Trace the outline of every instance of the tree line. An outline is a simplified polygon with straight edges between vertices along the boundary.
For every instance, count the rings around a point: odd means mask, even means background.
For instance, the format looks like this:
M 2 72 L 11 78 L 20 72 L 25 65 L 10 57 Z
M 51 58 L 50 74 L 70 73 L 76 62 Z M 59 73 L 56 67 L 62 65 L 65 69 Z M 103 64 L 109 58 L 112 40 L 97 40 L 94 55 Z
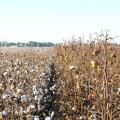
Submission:
M 13 42 L 9 42 L 3 41 L 1 42 L 0 43 L 0 47 L 50 47 L 54 46 L 54 43 L 50 42 L 40 42 L 30 41 L 26 43 L 22 42 L 16 42 L 18 43 Z

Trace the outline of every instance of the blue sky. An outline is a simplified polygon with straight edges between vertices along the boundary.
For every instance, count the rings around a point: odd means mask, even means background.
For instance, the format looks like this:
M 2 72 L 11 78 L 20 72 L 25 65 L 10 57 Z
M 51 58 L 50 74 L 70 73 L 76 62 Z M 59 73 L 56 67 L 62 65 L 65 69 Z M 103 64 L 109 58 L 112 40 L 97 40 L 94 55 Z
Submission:
M 65 40 L 70 39 L 72 35 L 80 36 L 84 34 L 85 35 L 89 35 L 90 33 L 99 32 L 100 32 L 102 28 L 103 30 L 106 29 L 110 30 L 110 34 L 114 36 L 115 35 L 116 35 L 120 36 L 120 0 L 0 0 L 0 41 L 1 41 L 5 40 L 9 42 L 13 41 L 16 42 L 20 41 L 25 42 L 32 40 L 43 42 L 48 42 L 46 41 L 55 42 L 62 42 L 64 37 Z

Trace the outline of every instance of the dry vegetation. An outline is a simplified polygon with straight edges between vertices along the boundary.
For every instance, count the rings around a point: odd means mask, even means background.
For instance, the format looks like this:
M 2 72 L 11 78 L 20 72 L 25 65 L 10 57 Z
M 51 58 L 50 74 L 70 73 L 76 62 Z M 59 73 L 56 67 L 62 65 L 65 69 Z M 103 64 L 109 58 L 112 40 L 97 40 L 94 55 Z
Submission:
M 70 43 L 66 43 L 66 44 L 62 46 L 58 46 L 56 49 L 57 55 L 57 62 L 59 65 L 61 69 L 61 74 L 60 79 L 64 81 L 64 85 L 61 97 L 61 103 L 64 107 L 64 109 L 66 116 L 68 120 L 79 120 L 77 119 L 86 120 L 119 120 L 120 118 L 120 46 L 111 44 L 109 43 L 109 39 L 106 33 L 106 35 L 101 34 L 103 35 L 98 36 L 95 42 L 82 43 L 81 41 L 75 42 L 77 41 L 74 41 Z
M 84 43 L 80 41 L 74 41 L 67 43 L 63 45 L 57 45 L 56 47 L 45 50 L 34 48 L 31 49 L 27 48 L 9 48 L 0 50 L 0 114 L 0 119 L 13 120 L 45 120 L 84 120 L 120 120 L 120 45 L 110 44 L 107 34 L 101 34 L 94 42 L 90 42 Z

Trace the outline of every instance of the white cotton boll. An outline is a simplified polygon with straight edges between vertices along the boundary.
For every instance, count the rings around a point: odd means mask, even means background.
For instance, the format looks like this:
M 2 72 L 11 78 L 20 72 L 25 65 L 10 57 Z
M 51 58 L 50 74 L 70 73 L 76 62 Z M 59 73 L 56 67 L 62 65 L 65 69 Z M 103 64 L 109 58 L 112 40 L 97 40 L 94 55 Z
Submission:
M 45 92 L 46 93 L 48 93 L 48 89 L 46 87 Z
M 53 94 L 55 94 L 55 91 L 52 91 Z
M 5 62 L 8 62 L 8 60 L 5 60 Z
M 19 60 L 17 59 L 14 61 L 19 62 Z
M 13 69 L 17 70 L 19 68 L 17 66 Z
M 41 92 L 39 93 L 43 93 L 43 89 L 42 88 L 38 88 L 38 90 Z
M 69 66 L 70 71 L 71 70 L 75 68 L 75 66 Z
M 17 93 L 23 93 L 24 92 L 23 89 L 17 88 Z
M 27 100 L 27 96 L 26 95 L 22 95 L 21 98 L 21 102 L 26 102 Z
M 40 120 L 39 117 L 40 116 L 34 116 L 34 120 Z
M 39 101 L 42 100 L 43 96 L 44 95 L 39 95 L 38 99 Z
M 34 99 L 39 101 L 42 100 L 43 96 L 44 95 L 35 95 Z
M 38 95 L 40 91 L 37 89 L 36 85 L 33 85 L 33 93 L 34 95 Z
M 28 113 L 27 110 L 23 110 L 23 113 L 26 114 Z
M 23 93 L 25 91 L 23 89 L 24 87 L 22 82 L 20 82 L 17 87 L 17 89 L 16 87 L 17 93 Z
M 83 118 L 84 117 L 80 116 L 79 119 L 82 120 Z
M 119 95 L 120 93 L 120 88 L 118 88 L 117 91 L 117 95 Z
M 55 89 L 56 85 L 52 85 L 54 86 L 50 87 L 50 90 L 53 91 Z
M 120 88 L 118 88 L 118 92 L 120 93 Z
M 34 90 L 33 93 L 34 95 L 38 95 L 39 93 L 39 91 L 38 90 Z
M 18 99 L 16 98 L 20 99 L 19 97 L 20 97 L 18 93 L 16 91 L 14 94 L 13 92 L 13 96 L 16 97 L 13 99 Z
M 23 107 L 20 107 L 20 112 L 22 115 L 23 111 Z
M 33 69 L 29 72 L 34 72 L 36 70 Z
M 30 105 L 29 107 L 32 109 L 36 108 L 35 107 L 35 105 Z
M 2 98 L 3 99 L 5 99 L 9 97 L 9 94 L 5 93 L 3 93 Z
M 20 73 L 19 69 L 16 73 L 18 76 Z
M 50 88 L 51 92 L 53 89 L 51 86 Z
M 15 63 L 16 67 L 18 64 L 16 61 Z
M 4 72 L 4 76 L 7 76 L 7 72 Z
M 36 89 L 36 85 L 33 85 L 33 89 L 32 87 L 33 91 Z
M 43 77 L 46 73 L 43 73 L 39 75 L 39 77 Z
M 38 100 L 38 96 L 37 95 L 33 98 L 36 100 Z
M 79 119 L 82 120 L 86 120 L 86 117 L 84 116 L 80 116 Z
M 26 113 L 29 113 L 31 109 L 30 110 L 30 106 L 28 106 L 26 111 L 28 112 Z
M 11 67 L 7 68 L 10 70 L 8 71 L 12 71 L 12 68 Z
M 51 118 L 53 118 L 54 114 L 54 111 L 52 111 L 51 116 L 50 114 Z
M 10 82 L 15 81 L 11 78 L 7 80 Z
M 5 111 L 3 111 L 2 114 L 3 116 L 7 116 L 9 114 Z
M 44 119 L 47 120 L 51 120 L 51 117 L 48 116 Z
M 93 120 L 98 120 L 95 114 L 91 115 L 90 114 L 90 118 Z
M 76 110 L 76 106 L 73 106 L 72 109 L 74 112 Z
M 56 86 L 57 85 L 53 85 L 52 88 L 54 90 Z
M 9 72 L 9 69 L 6 69 L 6 72 Z

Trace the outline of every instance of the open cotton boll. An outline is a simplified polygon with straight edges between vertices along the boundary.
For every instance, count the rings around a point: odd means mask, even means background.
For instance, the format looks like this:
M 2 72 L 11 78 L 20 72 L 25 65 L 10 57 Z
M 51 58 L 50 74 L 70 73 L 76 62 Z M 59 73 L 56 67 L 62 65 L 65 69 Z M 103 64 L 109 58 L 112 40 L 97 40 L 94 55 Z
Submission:
M 23 89 L 21 89 L 17 87 L 16 91 L 17 89 L 17 93 L 23 93 L 24 92 Z
M 48 93 L 48 89 L 46 87 L 45 89 L 45 93 L 47 94 Z
M 117 91 L 117 95 L 120 94 L 120 88 L 118 88 Z
M 2 93 L 4 94 L 0 97 L 3 99 L 5 99 L 9 97 L 11 95 L 8 93 Z
M 71 70 L 75 68 L 75 66 L 69 66 L 70 71 Z
M 21 102 L 26 102 L 27 100 L 27 96 L 26 95 L 22 95 L 21 98 Z
M 47 120 L 52 120 L 51 117 L 48 116 L 44 119 Z
M 118 88 L 118 92 L 120 92 L 120 88 Z
M 36 108 L 35 107 L 35 105 L 30 105 L 29 107 L 32 109 Z
M 5 71 L 3 75 L 6 77 L 8 73 L 6 72 Z
M 34 120 L 40 120 L 39 117 L 40 116 L 34 116 Z
M 27 108 L 27 112 L 29 112 L 31 110 L 35 109 L 35 105 L 33 104 L 29 105 Z
M 38 95 L 39 94 L 39 90 L 34 90 L 33 93 L 34 95 Z
M 28 106 L 27 108 L 27 112 L 29 112 L 34 109 L 35 109 L 35 105 L 31 104 L 33 105 Z
M 55 114 L 53 110 L 50 116 L 52 117 L 50 118 L 53 118 L 54 114 Z
M 2 111 L 2 115 L 5 116 L 9 115 L 8 114 L 6 111 Z

